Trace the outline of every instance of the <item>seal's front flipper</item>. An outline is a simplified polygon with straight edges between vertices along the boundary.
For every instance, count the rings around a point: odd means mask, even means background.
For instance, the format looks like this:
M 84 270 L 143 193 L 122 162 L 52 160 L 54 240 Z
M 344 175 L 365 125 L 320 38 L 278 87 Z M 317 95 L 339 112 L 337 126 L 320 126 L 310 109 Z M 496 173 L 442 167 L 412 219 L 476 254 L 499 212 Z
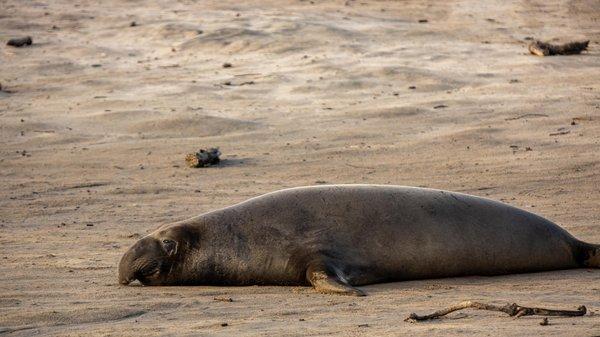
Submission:
M 365 296 L 366 294 L 362 291 L 350 285 L 338 275 L 334 274 L 329 270 L 335 268 L 327 268 L 321 265 L 317 265 L 311 266 L 307 269 L 307 278 L 317 292 L 329 294 L 336 294 L 358 296 Z

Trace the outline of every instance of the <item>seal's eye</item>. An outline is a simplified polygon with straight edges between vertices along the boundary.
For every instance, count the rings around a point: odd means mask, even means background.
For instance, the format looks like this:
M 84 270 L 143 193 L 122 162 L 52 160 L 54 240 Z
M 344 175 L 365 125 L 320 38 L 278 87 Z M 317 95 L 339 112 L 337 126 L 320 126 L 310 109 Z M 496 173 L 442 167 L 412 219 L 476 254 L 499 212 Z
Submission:
M 177 244 L 175 241 L 168 239 L 164 239 L 163 241 L 162 239 L 162 244 L 165 251 L 169 256 L 171 256 L 175 254 L 177 250 Z

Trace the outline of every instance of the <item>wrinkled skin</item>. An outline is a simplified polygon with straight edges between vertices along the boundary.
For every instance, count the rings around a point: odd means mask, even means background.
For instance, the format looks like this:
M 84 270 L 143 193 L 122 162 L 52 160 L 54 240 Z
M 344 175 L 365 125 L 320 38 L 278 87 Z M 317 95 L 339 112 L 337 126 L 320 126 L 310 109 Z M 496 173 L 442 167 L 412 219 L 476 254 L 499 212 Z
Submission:
M 334 185 L 296 188 L 270 193 L 227 208 L 207 213 L 191 219 L 164 226 L 135 243 L 124 255 L 119 266 L 119 282 L 124 285 L 138 279 L 144 285 L 217 284 L 228 285 L 266 284 L 293 285 L 311 284 L 320 292 L 356 295 L 364 294 L 352 286 L 383 282 L 467 275 L 493 275 L 584 267 L 600 267 L 600 246 L 585 243 L 576 239 L 559 226 L 535 214 L 492 200 L 453 192 L 409 187 L 370 185 Z

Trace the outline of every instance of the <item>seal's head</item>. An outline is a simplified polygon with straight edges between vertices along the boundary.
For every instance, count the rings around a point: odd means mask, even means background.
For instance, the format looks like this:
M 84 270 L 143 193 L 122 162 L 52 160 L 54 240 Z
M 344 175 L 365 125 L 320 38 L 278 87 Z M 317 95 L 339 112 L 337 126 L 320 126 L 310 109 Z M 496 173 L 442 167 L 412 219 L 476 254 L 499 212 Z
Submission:
M 157 231 L 141 239 L 132 246 L 124 255 L 121 259 L 119 265 L 119 283 L 126 285 L 137 279 L 144 285 L 165 285 L 178 283 L 177 273 L 183 251 L 188 244 L 180 230 L 165 229 Z

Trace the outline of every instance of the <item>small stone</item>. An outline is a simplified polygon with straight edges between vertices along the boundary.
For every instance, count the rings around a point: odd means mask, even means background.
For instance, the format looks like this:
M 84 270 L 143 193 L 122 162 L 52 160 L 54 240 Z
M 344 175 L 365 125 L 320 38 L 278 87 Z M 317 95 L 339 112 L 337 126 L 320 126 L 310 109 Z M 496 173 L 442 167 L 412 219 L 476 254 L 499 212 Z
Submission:
M 233 299 L 228 297 L 214 297 L 213 299 L 214 301 L 227 302 L 233 302 Z
M 24 36 L 26 37 L 13 38 L 9 39 L 7 43 L 8 46 L 19 47 L 27 46 L 32 44 L 32 38 L 29 36 Z

